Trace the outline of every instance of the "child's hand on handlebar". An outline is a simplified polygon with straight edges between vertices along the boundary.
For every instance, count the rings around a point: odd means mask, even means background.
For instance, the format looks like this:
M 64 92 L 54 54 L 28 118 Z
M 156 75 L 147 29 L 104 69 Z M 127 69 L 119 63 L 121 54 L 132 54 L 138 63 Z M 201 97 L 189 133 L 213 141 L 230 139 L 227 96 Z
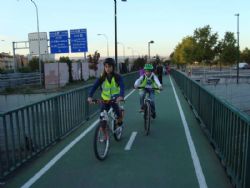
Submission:
M 91 104 L 93 103 L 93 98 L 92 97 L 88 97 L 87 101 Z
M 121 101 L 124 101 L 124 98 L 121 96 L 120 96 L 116 98 L 116 101 L 117 103 Z

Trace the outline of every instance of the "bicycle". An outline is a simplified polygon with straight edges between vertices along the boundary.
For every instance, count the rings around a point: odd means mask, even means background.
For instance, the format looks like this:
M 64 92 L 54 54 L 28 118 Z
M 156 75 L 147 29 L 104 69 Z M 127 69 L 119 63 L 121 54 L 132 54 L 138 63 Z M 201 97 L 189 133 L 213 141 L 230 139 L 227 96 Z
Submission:
M 94 151 L 95 155 L 98 160 L 103 161 L 107 157 L 110 147 L 110 138 L 113 133 L 113 135 L 116 141 L 120 141 L 122 136 L 123 128 L 123 124 L 116 127 L 116 115 L 111 107 L 109 113 L 106 109 L 100 113 L 100 121 L 95 130 L 94 139 Z M 117 101 L 113 100 L 107 100 L 109 101 L 104 100 L 92 99 L 93 103 L 96 104 L 104 103 L 107 104 L 114 103 Z M 119 106 L 122 114 L 123 113 L 124 115 L 124 110 L 122 106 Z
M 149 97 L 149 92 L 152 90 L 161 90 L 158 88 L 151 88 L 141 87 L 137 87 L 137 89 L 144 89 L 146 91 L 146 95 L 144 99 L 143 107 L 144 117 L 144 126 L 145 134 L 148 136 L 150 132 L 151 118 L 151 99 Z

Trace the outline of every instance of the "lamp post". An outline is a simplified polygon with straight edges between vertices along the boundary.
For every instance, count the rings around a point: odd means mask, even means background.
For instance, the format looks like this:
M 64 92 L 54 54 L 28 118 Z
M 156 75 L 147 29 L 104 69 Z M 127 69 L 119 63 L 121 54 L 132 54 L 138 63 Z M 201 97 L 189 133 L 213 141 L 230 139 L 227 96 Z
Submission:
M 108 38 L 106 34 L 97 34 L 98 36 L 102 36 L 100 35 L 104 36 L 107 42 L 107 57 L 109 57 L 109 49 Z
M 154 41 L 152 40 L 148 42 L 148 58 L 150 61 L 150 44 L 154 43 Z
M 235 14 L 236 17 L 237 15 L 237 85 L 239 81 L 239 64 L 240 54 L 239 39 L 239 13 Z
M 119 67 L 117 57 L 117 5 L 116 0 L 114 0 L 114 10 L 115 24 L 115 60 L 118 73 L 119 71 Z M 126 0 L 122 0 L 120 1 L 126 2 Z
M 31 1 L 34 5 L 36 9 L 37 24 L 38 39 L 38 51 L 39 65 L 40 79 L 40 85 L 42 85 L 42 68 L 41 64 L 40 51 L 40 39 L 39 24 L 38 9 L 36 3 L 35 4 L 34 0 L 31 0 Z
M 117 42 L 117 44 L 121 44 L 123 47 L 123 53 L 124 63 L 125 61 L 125 45 L 123 43 L 119 42 Z

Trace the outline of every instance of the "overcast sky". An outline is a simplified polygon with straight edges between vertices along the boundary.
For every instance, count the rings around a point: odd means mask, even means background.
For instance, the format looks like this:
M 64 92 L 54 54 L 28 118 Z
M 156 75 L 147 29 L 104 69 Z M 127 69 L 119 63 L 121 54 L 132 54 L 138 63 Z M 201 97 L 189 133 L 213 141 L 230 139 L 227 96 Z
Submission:
M 220 39 L 223 37 L 226 31 L 237 32 L 237 18 L 234 14 L 239 13 L 240 45 L 241 50 L 246 47 L 250 48 L 250 0 L 176 0 L 172 1 L 168 0 L 128 0 L 125 2 L 117 0 L 117 14 L 118 42 L 123 43 L 118 45 L 118 55 L 123 56 L 123 45 L 125 46 L 125 55 L 129 57 L 132 53 L 131 47 L 134 51 L 134 55 L 147 55 L 148 41 L 152 40 L 156 43 L 151 44 L 151 56 L 157 55 L 164 56 L 168 56 L 174 49 L 177 44 L 187 35 L 192 35 L 195 29 L 210 25 L 213 32 L 218 32 Z M 85 28 L 87 29 L 89 54 L 97 50 L 101 53 L 101 56 L 106 56 L 107 52 L 106 45 L 106 40 L 104 36 L 98 36 L 97 33 L 103 33 L 108 36 L 109 50 L 110 55 L 114 56 L 114 1 L 112 0 L 45 0 L 34 0 L 38 6 L 40 32 L 47 32 L 49 37 L 49 31 L 67 30 Z M 1 4 L 0 19 L 0 52 L 12 52 L 12 41 L 28 41 L 28 33 L 37 32 L 37 27 L 35 7 L 30 0 L 0 0 Z M 24 52 L 16 52 L 19 53 L 28 53 L 28 51 Z M 80 54 L 73 54 L 76 56 Z

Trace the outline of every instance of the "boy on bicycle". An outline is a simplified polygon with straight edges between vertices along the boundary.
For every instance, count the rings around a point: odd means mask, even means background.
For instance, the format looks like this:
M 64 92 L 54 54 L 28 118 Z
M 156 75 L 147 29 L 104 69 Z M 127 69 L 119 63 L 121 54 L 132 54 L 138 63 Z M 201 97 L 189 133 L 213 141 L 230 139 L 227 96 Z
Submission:
M 152 116 L 152 118 L 156 118 L 155 105 L 154 101 L 155 91 L 153 88 L 157 88 L 162 89 L 162 86 L 157 77 L 153 72 L 153 68 L 152 64 L 145 64 L 144 69 L 145 71 L 144 75 L 140 76 L 135 82 L 134 85 L 135 88 L 141 87 L 146 88 L 139 91 L 140 98 L 140 102 L 141 110 L 140 108 L 141 113 L 143 111 L 144 99 L 146 95 L 146 92 L 148 92 L 150 100 L 151 100 Z
M 119 74 L 115 73 L 115 62 L 113 58 L 106 58 L 104 61 L 104 69 L 103 73 L 100 78 L 97 79 L 94 84 L 89 93 L 88 98 L 88 102 L 92 104 L 92 98 L 94 94 L 98 87 L 101 87 L 101 96 L 102 100 L 108 101 L 111 100 L 115 100 L 115 102 L 109 103 L 102 103 L 101 106 L 101 112 L 104 110 L 109 110 L 111 106 L 112 107 L 117 117 L 117 125 L 122 125 L 122 116 L 119 105 L 117 104 L 121 101 L 124 100 L 124 83 L 122 78 Z

